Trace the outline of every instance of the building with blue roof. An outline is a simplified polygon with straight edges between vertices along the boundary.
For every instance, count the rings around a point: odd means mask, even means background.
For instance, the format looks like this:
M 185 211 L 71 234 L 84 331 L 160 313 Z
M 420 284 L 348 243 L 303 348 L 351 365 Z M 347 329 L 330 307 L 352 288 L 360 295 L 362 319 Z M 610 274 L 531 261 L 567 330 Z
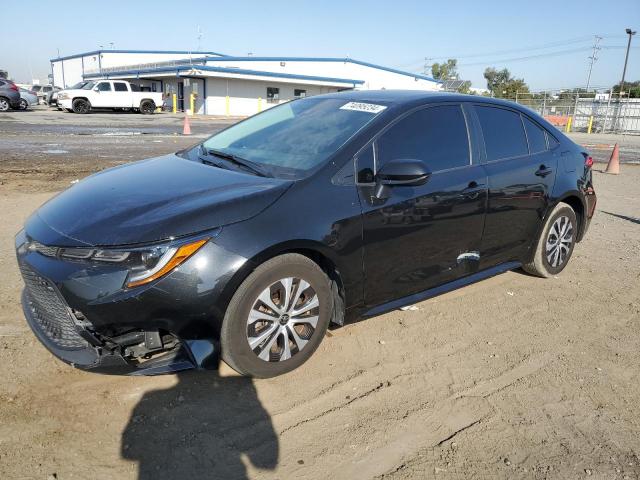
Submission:
M 352 89 L 361 90 L 396 89 L 433 91 L 440 89 L 440 83 L 430 77 L 349 58 L 340 58 L 232 56 L 214 52 L 119 50 L 98 50 L 51 59 L 52 84 L 62 87 L 69 87 L 78 82 L 92 80 L 124 79 L 136 84 L 144 90 L 163 92 L 167 103 L 179 111 L 190 111 L 193 107 L 193 114 L 246 116 L 295 98 Z

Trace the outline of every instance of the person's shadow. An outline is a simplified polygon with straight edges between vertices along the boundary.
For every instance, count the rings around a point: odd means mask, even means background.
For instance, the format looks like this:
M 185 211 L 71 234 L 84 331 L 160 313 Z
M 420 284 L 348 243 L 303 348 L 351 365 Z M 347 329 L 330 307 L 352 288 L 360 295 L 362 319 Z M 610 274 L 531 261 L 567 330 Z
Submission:
M 178 384 L 168 389 L 151 391 L 145 394 L 135 408 L 122 436 L 121 453 L 123 458 L 136 461 L 139 465 L 139 480 L 174 479 L 248 479 L 245 462 L 249 462 L 257 468 L 274 470 L 277 465 L 279 450 L 277 436 L 269 416 L 259 401 L 251 379 L 240 377 L 221 377 L 214 371 L 198 372 L 188 371 L 177 374 Z

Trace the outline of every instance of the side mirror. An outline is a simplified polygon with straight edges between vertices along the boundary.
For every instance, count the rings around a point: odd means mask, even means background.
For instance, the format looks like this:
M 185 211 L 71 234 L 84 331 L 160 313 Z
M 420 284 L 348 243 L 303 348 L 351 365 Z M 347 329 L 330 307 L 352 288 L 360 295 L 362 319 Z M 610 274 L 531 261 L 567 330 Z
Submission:
M 380 185 L 397 186 L 417 186 L 425 184 L 431 175 L 431 171 L 423 161 L 415 159 L 395 159 L 386 163 L 377 173 L 376 177 Z

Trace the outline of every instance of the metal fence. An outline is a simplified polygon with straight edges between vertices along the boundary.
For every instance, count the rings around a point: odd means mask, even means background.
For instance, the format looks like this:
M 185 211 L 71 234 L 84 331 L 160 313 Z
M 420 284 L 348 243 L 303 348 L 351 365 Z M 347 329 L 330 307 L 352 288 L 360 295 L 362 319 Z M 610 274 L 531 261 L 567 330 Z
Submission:
M 519 94 L 515 98 L 509 99 L 530 108 L 564 131 L 595 133 L 609 133 L 640 134 L 640 99 L 616 98 L 602 95 L 593 99 L 593 94 L 575 94 L 559 96 L 554 96 L 546 94 Z

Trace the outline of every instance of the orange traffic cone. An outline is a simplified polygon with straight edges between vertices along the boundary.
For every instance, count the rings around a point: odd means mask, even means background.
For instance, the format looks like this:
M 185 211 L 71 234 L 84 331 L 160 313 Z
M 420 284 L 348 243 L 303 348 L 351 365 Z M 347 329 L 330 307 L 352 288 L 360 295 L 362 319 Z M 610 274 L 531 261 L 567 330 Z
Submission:
M 619 148 L 617 142 L 614 146 L 609 162 L 605 171 L 605 173 L 614 174 L 618 175 L 620 171 L 619 160 Z
M 191 135 L 190 123 L 189 122 L 188 115 L 185 115 L 184 117 L 183 130 L 183 135 Z

